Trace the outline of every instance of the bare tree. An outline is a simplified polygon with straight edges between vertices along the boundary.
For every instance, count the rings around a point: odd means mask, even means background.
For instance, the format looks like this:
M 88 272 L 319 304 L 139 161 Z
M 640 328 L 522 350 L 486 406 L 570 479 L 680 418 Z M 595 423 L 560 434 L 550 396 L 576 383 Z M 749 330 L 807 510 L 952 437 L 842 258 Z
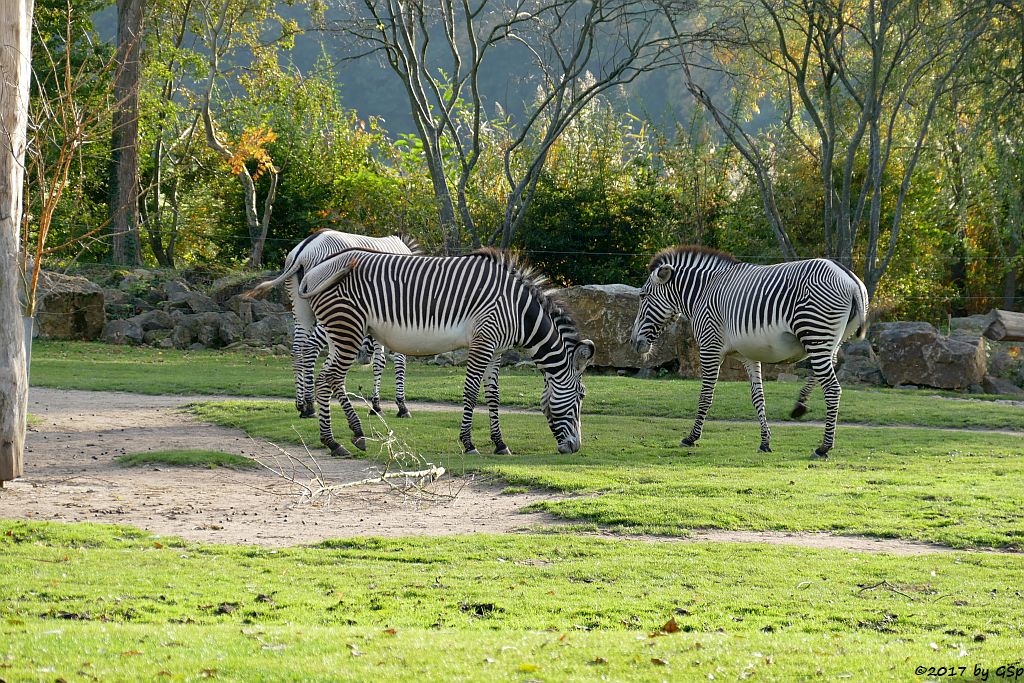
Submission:
M 23 203 L 24 164 L 31 70 L 30 50 L 33 0 L 4 0 L 0 5 L 0 483 L 22 476 L 28 393 L 25 340 L 19 297 L 22 281 L 19 265 L 20 228 Z
M 702 71 L 713 72 L 737 90 L 757 97 L 773 88 L 784 126 L 819 164 L 823 201 L 823 233 L 827 254 L 850 266 L 862 237 L 864 280 L 872 296 L 898 245 L 903 208 L 937 105 L 963 74 L 962 65 L 976 39 L 991 26 L 992 0 L 963 0 L 959 2 L 926 4 L 910 0 L 865 0 L 855 3 L 844 0 L 741 0 L 727 4 L 712 0 L 704 9 L 711 23 L 707 41 L 695 40 L 679 19 L 668 14 L 678 36 L 685 38 L 681 52 L 684 78 L 690 90 L 748 162 L 756 178 L 770 223 L 785 258 L 796 256 L 776 204 L 772 181 L 773 169 L 769 153 L 743 127 L 735 102 L 715 102 L 702 85 Z M 755 58 L 752 64 L 737 60 L 737 51 L 747 51 Z M 894 190 L 885 181 L 891 176 L 896 181 Z M 889 217 L 883 226 L 883 202 Z
M 354 39 L 357 49 L 382 56 L 405 90 L 435 192 L 446 254 L 461 250 L 464 231 L 475 246 L 487 243 L 508 247 L 527 210 L 550 148 L 582 109 L 596 97 L 666 63 L 669 52 L 657 6 L 644 0 L 441 0 L 338 0 L 345 19 L 329 23 L 329 29 Z M 510 118 L 497 130 L 491 123 L 498 109 L 480 87 L 481 71 L 501 59 L 517 61 L 524 78 L 531 78 L 538 92 L 519 122 Z M 497 137 L 502 161 L 505 196 L 503 220 L 486 232 L 478 228 L 471 213 L 467 193 L 487 144 Z M 676 14 L 683 14 L 690 5 L 689 0 L 667 0 Z
M 200 0 L 198 4 L 208 53 L 208 70 L 205 88 L 201 96 L 200 109 L 207 145 L 232 166 L 243 188 L 245 199 L 245 216 L 252 245 L 248 265 L 254 268 L 261 267 L 264 246 L 274 205 L 280 173 L 267 156 L 260 168 L 269 178 L 269 188 L 264 198 L 262 216 L 259 211 L 255 178 L 244 162 L 247 154 L 242 145 L 233 146 L 218 132 L 212 105 L 217 82 L 225 76 L 221 68 L 221 59 L 236 47 L 236 42 L 242 40 L 239 34 L 251 33 L 254 25 L 261 29 L 261 21 L 252 21 L 252 17 L 259 11 L 266 13 L 267 2 L 248 3 L 235 0 Z M 249 27 L 244 30 L 238 26 L 247 22 Z M 259 42 L 259 30 L 253 40 Z
M 117 0 L 117 51 L 119 67 L 115 75 L 115 98 L 119 104 L 113 115 L 111 183 L 111 259 L 118 264 L 141 264 L 141 246 L 138 209 L 139 193 L 139 93 L 141 82 L 141 62 L 144 10 L 144 0 Z

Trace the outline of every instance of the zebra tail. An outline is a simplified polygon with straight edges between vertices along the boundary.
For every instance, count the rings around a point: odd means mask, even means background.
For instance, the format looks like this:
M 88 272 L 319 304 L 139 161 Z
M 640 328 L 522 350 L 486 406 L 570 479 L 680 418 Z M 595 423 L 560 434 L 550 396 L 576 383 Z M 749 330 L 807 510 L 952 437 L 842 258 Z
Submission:
M 334 258 L 343 261 L 335 272 L 322 277 L 318 282 L 312 277 L 316 269 L 324 269 L 325 264 L 335 260 L 332 259 L 321 264 L 314 270 L 309 271 L 303 279 L 298 288 L 298 296 L 304 299 L 309 299 L 321 293 L 351 273 L 359 263 L 358 256 L 344 253 L 339 257 Z
M 857 288 L 852 301 L 851 320 L 855 315 L 858 322 L 858 326 L 854 336 L 861 341 L 866 337 L 868 326 L 868 297 L 866 289 L 864 285 L 859 278 L 854 278 L 857 284 Z

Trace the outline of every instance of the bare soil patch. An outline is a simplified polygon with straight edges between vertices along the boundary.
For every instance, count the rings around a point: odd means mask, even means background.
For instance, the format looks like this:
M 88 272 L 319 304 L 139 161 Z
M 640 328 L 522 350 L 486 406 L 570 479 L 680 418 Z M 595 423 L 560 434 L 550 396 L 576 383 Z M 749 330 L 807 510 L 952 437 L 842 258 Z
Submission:
M 502 496 L 502 483 L 477 477 L 445 476 L 427 489 L 442 496 L 404 496 L 377 485 L 354 487 L 335 497 L 329 507 L 296 505 L 295 488 L 266 470 L 242 471 L 222 469 L 119 466 L 114 459 L 121 454 L 173 449 L 206 449 L 268 458 L 277 451 L 272 445 L 255 441 L 241 431 L 203 423 L 182 409 L 190 402 L 218 399 L 214 396 L 164 396 L 31 388 L 29 411 L 42 419 L 27 436 L 25 476 L 0 490 L 0 518 L 125 524 L 198 542 L 287 546 L 340 537 L 430 535 L 515 532 L 566 523 L 562 519 L 543 513 L 522 511 L 534 502 L 564 498 L 544 491 Z M 947 547 L 905 541 L 811 533 L 699 530 L 687 537 L 675 538 L 636 535 L 614 536 L 654 542 L 689 542 L 716 541 L 777 544 L 895 554 L 922 554 L 952 551 Z M 370 460 L 332 458 L 317 448 L 312 452 L 333 484 L 356 481 L 369 477 Z M 438 404 L 410 404 L 411 410 L 460 410 Z

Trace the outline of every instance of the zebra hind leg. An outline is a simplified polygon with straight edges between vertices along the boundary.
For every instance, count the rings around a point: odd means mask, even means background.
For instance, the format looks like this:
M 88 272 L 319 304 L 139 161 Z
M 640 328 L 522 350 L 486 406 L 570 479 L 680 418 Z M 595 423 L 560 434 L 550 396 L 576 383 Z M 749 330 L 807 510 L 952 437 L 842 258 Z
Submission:
M 373 389 L 371 397 L 371 405 L 370 414 L 378 416 L 383 416 L 380 403 L 380 391 L 382 374 L 386 363 L 386 357 L 383 345 L 373 340 L 372 370 L 373 372 Z
M 310 417 L 314 414 L 311 409 L 312 398 L 310 394 L 310 384 L 307 380 L 307 373 L 312 380 L 311 373 L 306 372 L 306 348 L 310 337 L 303 326 L 296 324 L 294 328 L 291 351 L 296 395 L 295 406 L 299 413 L 301 418 Z
M 396 402 L 398 409 L 397 418 L 411 418 L 412 414 L 406 406 L 405 385 L 406 357 L 404 354 L 394 353 L 395 373 L 395 382 Z
M 766 415 L 761 366 L 760 362 L 743 358 L 742 361 L 749 377 L 751 385 L 751 399 L 759 421 L 761 433 L 761 440 L 759 448 L 760 452 L 772 452 L 770 445 L 771 434 Z
M 842 390 L 835 373 L 832 353 L 826 351 L 822 353 L 811 353 L 811 363 L 817 380 L 821 384 L 825 399 L 826 409 L 825 429 L 822 443 L 815 451 L 812 458 L 823 459 L 827 458 L 829 451 L 833 448 L 838 415 L 839 406 Z
M 495 455 L 511 455 L 511 451 L 505 443 L 501 434 L 498 411 L 500 396 L 498 378 L 499 361 L 495 358 L 488 367 L 484 379 L 484 386 L 489 414 L 491 439 L 495 446 Z
M 798 419 L 808 412 L 807 401 L 818 379 L 812 374 L 800 391 L 798 398 L 791 413 L 791 418 Z
M 490 363 L 493 353 L 490 349 L 478 344 L 470 347 L 470 352 L 467 361 L 467 371 L 464 388 L 464 409 L 459 438 L 466 454 L 480 454 L 472 442 L 472 424 L 473 414 L 479 394 L 482 378 Z
M 332 456 L 341 457 L 348 457 L 351 453 L 334 439 L 331 425 L 330 400 L 335 391 L 335 386 L 341 378 L 341 374 L 337 357 L 332 352 L 329 356 L 315 382 L 315 394 L 318 410 L 320 440 L 323 445 L 330 450 Z

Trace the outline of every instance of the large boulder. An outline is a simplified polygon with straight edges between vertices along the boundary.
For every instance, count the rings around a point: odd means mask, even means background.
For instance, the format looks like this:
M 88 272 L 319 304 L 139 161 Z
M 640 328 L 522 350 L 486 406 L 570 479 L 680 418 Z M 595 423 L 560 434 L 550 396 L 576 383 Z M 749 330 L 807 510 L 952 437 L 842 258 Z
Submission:
M 879 365 L 879 361 L 868 340 L 854 340 L 843 347 L 842 358 L 837 371 L 837 377 L 842 384 L 850 383 L 881 384 L 883 380 Z
M 36 328 L 40 337 L 53 339 L 76 340 L 95 340 L 102 335 L 106 321 L 104 293 L 99 286 L 82 277 L 70 276 L 52 272 L 41 271 L 37 291 Z
M 108 322 L 105 326 L 102 333 L 102 340 L 106 343 L 118 345 L 134 345 L 141 344 L 144 340 L 144 331 L 137 321 L 133 319 L 116 319 Z
M 982 337 L 962 335 L 951 337 L 942 336 L 931 324 L 923 322 L 901 322 L 897 323 L 886 323 L 877 338 L 879 364 L 882 375 L 889 385 L 920 385 L 945 389 L 965 389 L 981 382 L 986 373 L 986 348 Z
M 269 316 L 245 326 L 243 336 L 250 344 L 255 344 L 265 347 L 271 347 L 277 345 L 289 345 L 291 332 L 290 315 L 286 314 L 279 314 L 274 316 Z
M 247 274 L 242 276 L 236 275 L 227 276 L 214 281 L 210 289 L 210 295 L 216 302 L 230 309 L 229 300 L 265 281 L 275 278 L 279 273 L 271 272 L 264 272 L 256 275 Z M 283 285 L 268 292 L 264 298 L 272 302 L 285 305 L 290 304 L 286 289 Z
M 595 341 L 596 351 L 593 365 L 600 367 L 625 368 L 656 368 L 678 361 L 682 357 L 696 356 L 696 352 L 691 352 L 692 343 L 688 324 L 678 321 L 670 322 L 648 357 L 641 356 L 633 349 L 629 339 L 638 308 L 640 289 L 623 284 L 585 285 L 559 290 L 556 295 L 572 314 L 578 326 L 581 336 Z M 681 363 L 685 366 L 693 363 Z

